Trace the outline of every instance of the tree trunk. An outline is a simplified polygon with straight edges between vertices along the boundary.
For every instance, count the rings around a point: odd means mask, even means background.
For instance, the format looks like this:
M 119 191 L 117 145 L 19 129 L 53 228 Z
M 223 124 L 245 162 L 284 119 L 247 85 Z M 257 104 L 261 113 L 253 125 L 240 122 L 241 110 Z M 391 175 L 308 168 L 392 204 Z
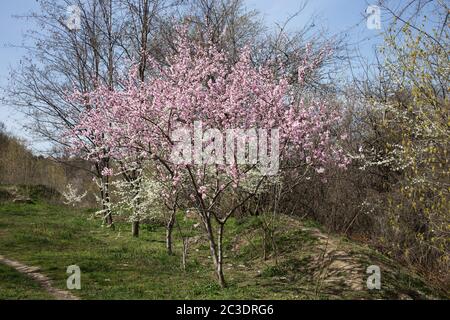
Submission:
M 183 249 L 182 260 L 183 270 L 186 271 L 187 260 L 188 248 L 189 242 L 189 238 L 185 237 L 183 237 Z
M 166 246 L 168 254 L 171 255 L 173 254 L 172 243 L 172 234 L 173 228 L 175 221 L 176 212 L 175 210 L 172 212 L 166 227 Z
M 109 194 L 107 182 L 105 182 L 105 177 L 101 176 L 100 196 L 103 214 L 103 217 L 104 221 L 109 227 L 114 228 L 112 214 L 109 208 L 109 203 L 110 199 L 109 198 Z
M 218 238 L 218 242 L 217 246 L 218 248 L 217 257 L 216 272 L 219 283 L 219 284 L 222 288 L 226 287 L 226 284 L 223 273 L 223 234 L 224 226 L 223 224 L 219 224 Z
M 263 255 L 263 260 L 266 261 L 267 259 L 267 235 L 266 230 L 263 229 L 263 239 L 262 243 Z
M 134 205 L 133 206 L 134 214 L 134 218 L 132 222 L 132 236 L 135 237 L 139 237 L 140 225 L 140 220 L 139 207 L 140 203 L 139 196 L 139 191 L 134 194 L 133 201 Z M 136 182 L 139 179 L 135 178 L 134 177 L 133 182 Z M 133 183 L 133 188 L 137 186 Z M 138 183 L 137 188 L 141 187 Z
M 139 232 L 140 222 L 138 221 L 133 221 L 132 224 L 132 236 L 135 237 L 139 237 Z
M 270 234 L 271 241 L 272 245 L 272 248 L 275 259 L 275 264 L 278 265 L 278 250 L 275 237 L 275 231 L 271 230 L 273 231 Z
M 217 242 L 217 246 L 214 237 L 213 231 L 210 220 L 206 217 L 202 217 L 205 227 L 210 245 L 210 250 L 214 265 L 215 269 L 215 273 L 220 286 L 224 288 L 226 285 L 223 273 L 223 254 L 222 247 L 223 231 L 224 225 L 219 223 L 218 237 Z
M 102 194 L 103 198 L 102 199 L 102 209 L 104 210 L 105 214 L 105 220 L 108 226 L 114 229 L 114 227 L 112 215 L 109 204 L 110 204 L 109 189 L 109 181 L 108 177 L 102 177 L 103 183 L 102 181 L 103 186 L 102 187 L 103 191 Z

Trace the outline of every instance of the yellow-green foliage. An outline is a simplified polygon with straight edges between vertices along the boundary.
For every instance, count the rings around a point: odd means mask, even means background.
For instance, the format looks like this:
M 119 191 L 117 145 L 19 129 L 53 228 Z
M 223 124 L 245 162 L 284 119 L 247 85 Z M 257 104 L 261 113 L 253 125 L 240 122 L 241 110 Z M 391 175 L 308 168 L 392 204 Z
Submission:
M 410 259 L 435 260 L 447 267 L 449 260 L 449 242 L 450 222 L 449 197 L 450 185 L 448 159 L 449 131 L 449 86 L 450 68 L 449 55 L 450 51 L 448 26 L 436 24 L 436 28 L 430 30 L 424 26 L 434 24 L 424 17 L 422 26 L 414 26 L 394 21 L 386 37 L 386 45 L 383 49 L 386 70 L 393 89 L 388 99 L 383 103 L 386 107 L 383 125 L 388 135 L 396 139 L 386 144 L 386 153 L 394 158 L 394 167 L 401 175 L 400 181 L 394 188 L 389 200 L 392 225 L 398 232 L 410 232 L 411 241 L 405 240 L 399 247 L 407 258 L 414 250 L 415 256 Z M 405 226 L 410 229 L 404 231 Z

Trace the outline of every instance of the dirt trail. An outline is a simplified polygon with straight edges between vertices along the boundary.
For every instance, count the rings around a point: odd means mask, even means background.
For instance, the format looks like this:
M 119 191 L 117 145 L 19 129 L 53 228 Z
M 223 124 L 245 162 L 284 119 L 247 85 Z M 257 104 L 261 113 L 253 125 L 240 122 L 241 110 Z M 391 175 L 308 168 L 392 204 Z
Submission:
M 0 263 L 7 265 L 26 275 L 30 277 L 37 282 L 51 295 L 58 300 L 79 300 L 79 298 L 75 296 L 68 291 L 58 289 L 52 286 L 51 280 L 46 276 L 38 272 L 41 269 L 38 267 L 33 267 L 25 265 L 17 261 L 8 259 L 0 255 Z
M 361 265 L 360 261 L 348 253 L 343 247 L 339 240 L 325 234 L 316 228 L 304 228 L 303 226 L 302 230 L 308 232 L 318 240 L 318 244 L 316 248 L 320 253 L 311 261 L 316 271 L 313 276 L 324 284 L 330 286 L 341 284 L 343 284 L 353 291 L 358 291 L 365 290 L 364 284 L 365 266 Z
M 314 283 L 316 292 L 321 292 L 325 291 L 331 294 L 335 291 L 340 294 L 342 291 L 355 292 L 367 292 L 366 282 L 367 276 L 366 272 L 367 264 L 362 261 L 359 256 L 363 255 L 355 255 L 348 246 L 345 245 L 340 238 L 327 234 L 316 227 L 306 227 L 303 222 L 296 218 L 283 216 L 284 221 L 283 226 L 285 232 L 295 230 L 299 230 L 307 237 L 315 240 L 309 247 L 300 249 L 294 249 L 290 252 L 286 251 L 279 256 L 279 261 L 283 266 L 283 260 L 287 261 L 293 258 L 299 258 L 299 253 L 304 253 L 307 261 L 302 270 L 298 270 L 294 272 L 290 270 L 294 274 L 279 277 L 278 275 L 274 278 L 285 279 L 289 280 L 291 275 L 301 274 L 305 277 L 309 277 L 309 283 Z M 245 237 L 240 237 L 235 241 L 232 251 L 239 252 L 240 248 L 251 243 L 251 241 Z M 261 264 L 252 266 L 255 276 L 260 276 L 261 270 Z M 266 263 L 274 257 L 270 256 L 269 260 L 264 262 Z

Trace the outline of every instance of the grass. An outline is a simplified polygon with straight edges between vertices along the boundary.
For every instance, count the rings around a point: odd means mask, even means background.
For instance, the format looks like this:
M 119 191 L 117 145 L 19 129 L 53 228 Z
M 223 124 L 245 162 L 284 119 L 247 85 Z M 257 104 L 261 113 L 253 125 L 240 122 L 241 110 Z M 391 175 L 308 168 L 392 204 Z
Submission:
M 118 223 L 115 231 L 100 226 L 99 220 L 93 220 L 90 214 L 39 202 L 34 204 L 0 204 L 0 246 L 2 255 L 30 265 L 41 267 L 42 272 L 53 279 L 55 286 L 64 289 L 67 277 L 66 270 L 67 266 L 75 264 L 80 267 L 82 274 L 81 279 L 82 289 L 73 293 L 85 299 L 198 299 L 215 298 L 219 299 L 244 298 L 259 298 L 265 296 L 262 288 L 241 288 L 237 285 L 246 274 L 237 272 L 226 272 L 230 286 L 223 290 L 217 286 L 208 259 L 209 252 L 206 247 L 192 252 L 186 272 L 181 269 L 180 247 L 176 247 L 176 254 L 171 256 L 166 253 L 164 246 L 164 229 L 155 227 L 151 232 L 144 230 L 139 239 L 131 238 L 128 224 Z M 10 298 L 21 298 L 21 296 L 13 296 Z
M 374 298 L 393 297 L 392 292 L 399 291 L 399 286 L 409 286 L 408 291 L 420 286 L 420 292 L 431 290 L 407 274 L 386 277 L 388 291 L 379 292 L 375 295 L 367 290 L 356 293 L 338 289 L 318 291 L 310 262 L 318 253 L 314 251 L 315 239 L 305 231 L 292 227 L 281 234 L 277 243 L 280 249 L 279 263 L 275 265 L 273 257 L 265 261 L 261 258 L 261 237 L 252 219 L 240 220 L 232 219 L 226 228 L 225 239 L 226 249 L 224 267 L 228 287 L 222 290 L 215 281 L 207 243 L 201 240 L 190 249 L 187 270 L 181 268 L 181 242 L 175 229 L 175 255 L 166 254 L 164 239 L 164 228 L 157 226 L 143 226 L 140 238 L 132 238 L 129 223 L 117 222 L 115 231 L 101 226 L 99 219 L 93 219 L 91 212 L 87 210 L 77 210 L 36 200 L 33 204 L 0 203 L 0 254 L 32 266 L 40 266 L 41 272 L 52 278 L 55 287 L 66 289 L 67 267 L 74 264 L 81 268 L 81 289 L 72 292 L 83 299 L 261 299 Z M 0 299 L 48 299 L 48 295 L 27 277 L 1 265 L 0 274 Z M 367 259 L 366 249 L 346 242 L 354 252 L 364 252 L 363 256 Z M 192 225 L 193 221 L 185 221 L 179 216 L 183 228 Z M 200 235 L 199 230 L 194 230 L 191 235 Z
M 13 299 L 52 299 L 52 297 L 38 284 L 30 278 L 23 274 L 17 271 L 11 267 L 0 264 L 0 300 Z

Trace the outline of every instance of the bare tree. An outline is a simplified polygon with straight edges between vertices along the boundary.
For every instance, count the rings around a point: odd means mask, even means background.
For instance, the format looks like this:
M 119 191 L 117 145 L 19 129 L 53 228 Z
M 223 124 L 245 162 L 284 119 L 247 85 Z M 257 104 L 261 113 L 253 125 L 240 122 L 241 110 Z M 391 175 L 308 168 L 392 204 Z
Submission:
M 90 91 L 101 84 L 106 85 L 112 90 L 120 88 L 119 76 L 123 67 L 135 60 L 139 61 L 142 75 L 145 71 L 145 65 L 148 44 L 151 34 L 152 24 L 156 23 L 156 16 L 167 7 L 164 0 L 108 0 L 94 1 L 42 0 L 40 4 L 40 10 L 21 17 L 31 19 L 36 23 L 37 28 L 26 33 L 26 55 L 19 66 L 12 72 L 9 85 L 6 89 L 6 103 L 13 105 L 29 117 L 29 130 L 44 138 L 57 147 L 69 147 L 63 137 L 65 132 L 72 129 L 82 111 L 80 106 L 72 102 L 67 93 L 75 89 L 82 93 Z M 110 167 L 111 159 L 105 154 L 101 161 L 93 162 L 91 173 L 100 179 L 100 195 L 106 223 L 112 226 L 112 217 L 109 207 L 109 178 L 101 174 L 103 170 Z M 68 8 L 75 5 L 78 25 L 69 23 Z M 98 147 L 94 143 L 86 146 L 86 153 Z

